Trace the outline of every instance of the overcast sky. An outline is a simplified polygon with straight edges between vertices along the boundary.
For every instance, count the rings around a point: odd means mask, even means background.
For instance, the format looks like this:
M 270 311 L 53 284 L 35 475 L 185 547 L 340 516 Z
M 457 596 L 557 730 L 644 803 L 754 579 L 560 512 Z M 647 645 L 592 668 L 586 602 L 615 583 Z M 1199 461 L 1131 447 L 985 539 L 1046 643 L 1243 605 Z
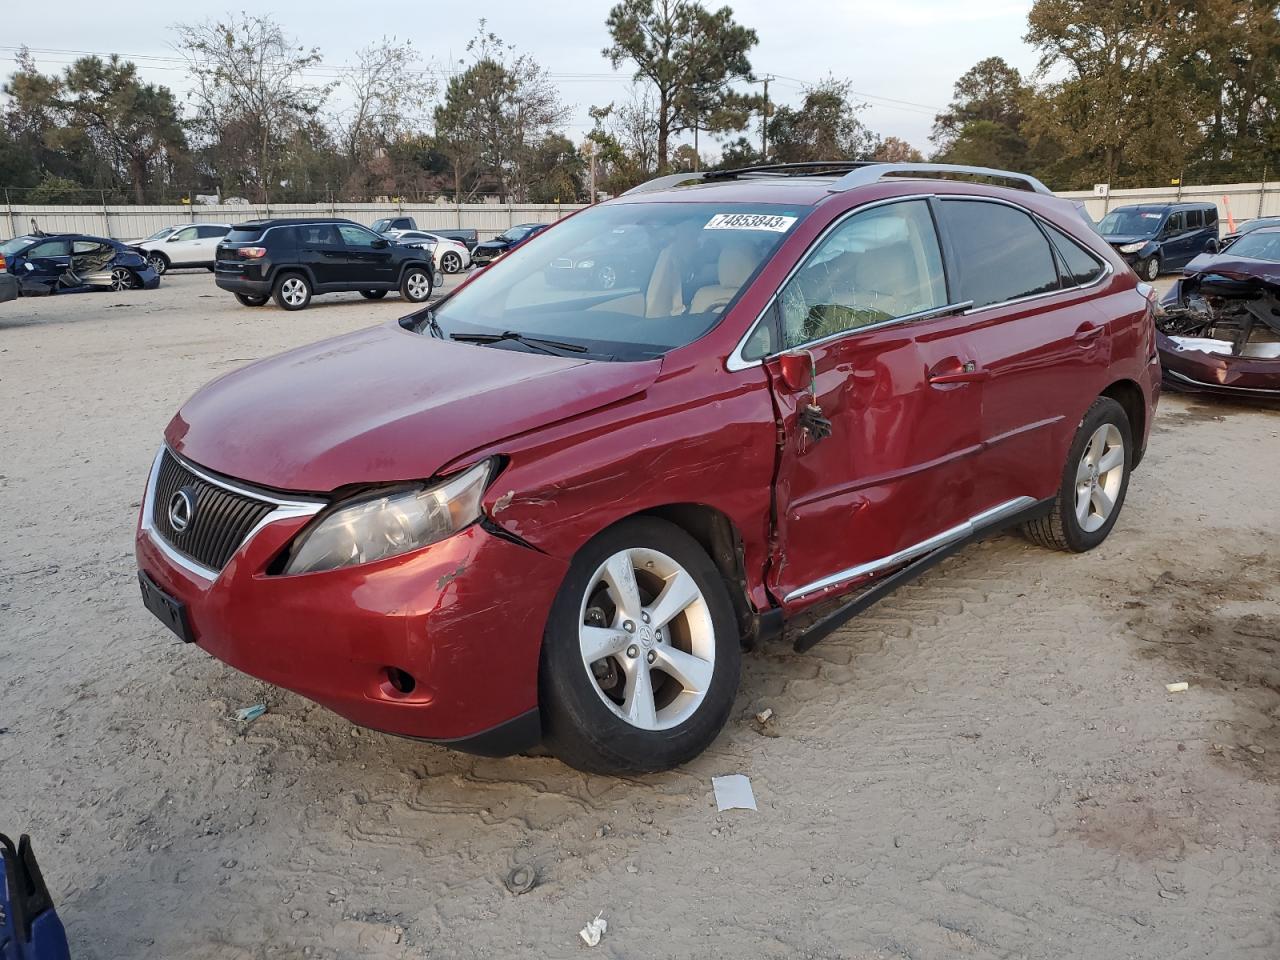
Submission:
M 730 0 L 738 21 L 757 30 L 760 43 L 750 56 L 757 75 L 772 74 L 771 100 L 796 103 L 804 85 L 831 75 L 848 81 L 868 105 L 862 117 L 881 136 L 895 135 L 926 151 L 933 115 L 949 101 L 953 83 L 960 74 L 985 56 L 1000 55 L 1027 74 L 1035 67 L 1035 54 L 1021 41 L 1031 3 L 994 0 Z M 103 4 L 98 0 L 62 0 L 51 17 L 49 8 L 29 1 L 6 6 L 0 55 L 9 60 L 18 44 L 30 46 L 43 70 L 59 70 L 84 51 L 136 57 L 145 79 L 185 92 L 184 70 L 174 61 L 172 23 L 215 16 L 242 6 L 163 0 L 131 0 L 124 4 Z M 527 0 L 489 0 L 481 5 L 491 30 L 534 56 L 551 72 L 571 113 L 570 131 L 576 141 L 589 127 L 588 106 L 627 98 L 633 81 L 627 68 L 615 73 L 599 52 L 609 43 L 604 24 L 611 0 L 582 0 L 572 3 L 532 3 Z M 411 39 L 434 67 L 455 68 L 478 24 L 465 3 L 405 3 L 389 0 L 353 4 L 348 0 L 270 0 L 252 6 L 255 13 L 272 13 L 303 45 L 320 47 L 326 66 L 340 67 L 351 60 L 355 50 L 386 35 Z

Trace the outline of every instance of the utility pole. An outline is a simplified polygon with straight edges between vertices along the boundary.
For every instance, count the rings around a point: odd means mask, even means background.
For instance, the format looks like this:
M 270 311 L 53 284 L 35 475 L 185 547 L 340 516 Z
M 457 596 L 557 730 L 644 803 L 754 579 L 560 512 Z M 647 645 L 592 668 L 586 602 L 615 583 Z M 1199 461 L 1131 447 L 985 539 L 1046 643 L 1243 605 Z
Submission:
M 767 150 L 768 146 L 767 133 L 767 127 L 769 112 L 769 102 L 768 93 L 769 83 L 772 78 L 767 75 L 763 78 L 763 100 L 762 123 L 762 139 L 761 162 L 767 162 Z

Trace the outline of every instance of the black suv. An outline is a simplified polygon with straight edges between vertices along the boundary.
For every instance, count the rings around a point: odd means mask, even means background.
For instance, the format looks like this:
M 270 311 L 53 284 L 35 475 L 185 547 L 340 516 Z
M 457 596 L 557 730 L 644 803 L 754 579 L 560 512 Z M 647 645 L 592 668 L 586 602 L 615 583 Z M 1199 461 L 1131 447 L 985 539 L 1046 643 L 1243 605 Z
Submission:
M 305 309 L 314 294 L 355 291 L 370 299 L 381 299 L 389 291 L 398 290 L 405 299 L 416 304 L 428 300 L 433 288 L 433 270 L 428 254 L 420 249 L 399 245 L 350 220 L 328 218 L 254 220 L 236 225 L 217 248 L 215 274 L 217 286 L 233 292 L 239 302 L 247 306 L 262 306 L 270 296 L 285 310 Z

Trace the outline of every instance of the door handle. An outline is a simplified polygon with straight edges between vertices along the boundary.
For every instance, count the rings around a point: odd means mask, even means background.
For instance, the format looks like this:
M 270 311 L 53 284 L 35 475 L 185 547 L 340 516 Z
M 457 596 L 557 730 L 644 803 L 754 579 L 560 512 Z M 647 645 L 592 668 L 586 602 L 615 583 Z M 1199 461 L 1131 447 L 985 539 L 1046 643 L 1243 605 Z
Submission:
M 929 371 L 928 380 L 931 385 L 942 385 L 979 382 L 987 380 L 990 375 L 986 368 L 979 367 L 975 361 L 968 361 L 949 363 L 944 366 L 940 364 Z
M 1105 328 L 1101 325 L 1083 325 L 1075 331 L 1074 340 L 1079 344 L 1083 346 L 1089 345 L 1099 337 Z

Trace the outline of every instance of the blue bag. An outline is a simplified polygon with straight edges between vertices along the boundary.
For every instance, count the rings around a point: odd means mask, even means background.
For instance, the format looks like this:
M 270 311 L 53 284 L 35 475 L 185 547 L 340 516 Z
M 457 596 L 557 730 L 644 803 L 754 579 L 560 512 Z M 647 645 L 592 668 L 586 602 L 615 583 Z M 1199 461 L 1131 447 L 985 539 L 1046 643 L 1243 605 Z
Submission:
M 0 960 L 69 960 L 69 948 L 63 926 L 55 910 L 39 869 L 27 835 L 22 835 L 16 847 L 9 837 L 0 834 L 0 911 Z

